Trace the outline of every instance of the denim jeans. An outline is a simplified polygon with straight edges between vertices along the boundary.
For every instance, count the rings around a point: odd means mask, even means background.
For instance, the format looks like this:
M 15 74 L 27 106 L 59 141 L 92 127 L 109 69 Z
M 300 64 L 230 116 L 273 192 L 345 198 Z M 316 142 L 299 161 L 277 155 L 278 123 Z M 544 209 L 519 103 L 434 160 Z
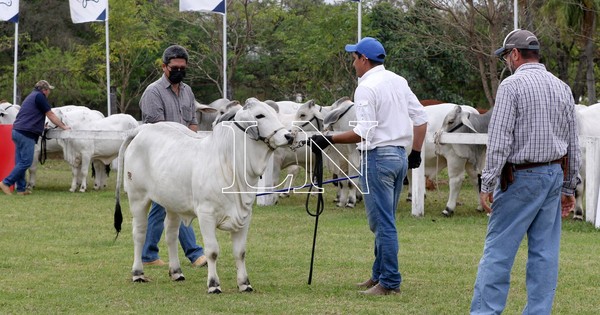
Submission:
M 11 172 L 3 181 L 4 185 L 11 186 L 16 183 L 16 192 L 25 192 L 27 184 L 26 179 L 26 170 L 32 165 L 36 140 L 32 139 L 13 129 L 12 132 L 12 139 L 15 144 L 15 166 Z
M 164 220 L 166 216 L 166 210 L 160 205 L 152 201 L 152 204 L 148 219 L 148 227 L 146 233 L 146 239 L 143 247 L 142 256 L 142 262 L 150 262 L 159 259 L 158 251 L 159 251 L 158 245 L 164 229 Z M 186 227 L 182 222 L 179 228 L 179 240 L 186 257 L 193 263 L 205 253 L 201 246 L 196 244 L 196 239 L 194 231 L 191 225 Z
M 483 255 L 480 260 L 471 307 L 471 314 L 499 314 L 504 310 L 509 289 L 511 271 L 517 251 L 525 235 L 527 235 L 528 255 L 526 270 L 527 303 L 522 314 L 550 314 L 557 284 L 561 225 L 561 188 L 563 181 L 563 175 L 560 165 L 553 164 L 514 172 L 514 181 L 504 193 L 497 186 L 494 194 L 493 211 L 489 220 Z
M 393 146 L 384 146 L 367 151 L 362 161 L 362 172 L 361 181 L 362 187 L 365 192 L 364 198 L 368 223 L 371 231 L 375 234 L 374 251 L 375 258 L 372 268 L 372 279 L 379 282 L 385 289 L 395 289 L 399 288 L 402 280 L 398 264 L 398 254 L 399 248 L 395 217 L 404 178 L 407 171 L 407 158 L 404 148 Z

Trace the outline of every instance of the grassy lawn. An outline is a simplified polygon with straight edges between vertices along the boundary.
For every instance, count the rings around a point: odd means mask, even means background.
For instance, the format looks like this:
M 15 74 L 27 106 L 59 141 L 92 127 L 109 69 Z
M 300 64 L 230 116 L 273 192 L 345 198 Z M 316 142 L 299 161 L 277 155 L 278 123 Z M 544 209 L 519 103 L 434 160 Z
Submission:
M 468 314 L 478 262 L 481 255 L 488 217 L 476 211 L 476 197 L 471 187 L 464 186 L 455 216 L 447 219 L 441 215 L 447 196 L 447 185 L 440 185 L 440 191 L 428 192 L 423 219 L 410 216 L 410 204 L 403 201 L 397 211 L 400 245 L 400 268 L 403 278 L 401 295 L 385 297 L 366 297 L 358 294 L 353 284 L 368 279 L 372 261 L 373 237 L 367 226 L 363 202 L 354 209 L 336 208 L 333 203 L 333 190 L 330 186 L 325 201 L 326 209 L 320 218 L 312 286 L 307 284 L 314 224 L 314 219 L 306 214 L 304 207 L 305 195 L 292 196 L 271 207 L 255 207 L 247 247 L 247 268 L 255 293 L 237 293 L 235 268 L 229 234 L 218 232 L 221 249 L 218 266 L 223 295 L 206 294 L 206 268 L 194 269 L 179 250 L 186 281 L 173 283 L 168 277 L 168 267 L 146 267 L 145 272 L 154 281 L 144 284 L 130 283 L 130 274 L 133 252 L 130 215 L 126 195 L 122 195 L 124 222 L 123 231 L 115 242 L 113 224 L 115 173 L 111 173 L 109 190 L 69 193 L 70 171 L 62 160 L 49 160 L 39 170 L 38 186 L 30 196 L 0 196 L 0 314 L 44 314 L 49 313 L 104 314 L 127 313 L 162 314 Z M 600 233 L 589 223 L 564 221 L 559 282 L 553 314 L 597 314 L 600 306 Z M 526 247 L 522 246 L 515 262 L 510 293 L 505 314 L 520 314 L 526 299 L 524 279 L 525 273 Z M 165 243 L 161 241 L 161 257 L 167 261 Z M 201 242 L 198 224 L 194 220 L 194 227 Z

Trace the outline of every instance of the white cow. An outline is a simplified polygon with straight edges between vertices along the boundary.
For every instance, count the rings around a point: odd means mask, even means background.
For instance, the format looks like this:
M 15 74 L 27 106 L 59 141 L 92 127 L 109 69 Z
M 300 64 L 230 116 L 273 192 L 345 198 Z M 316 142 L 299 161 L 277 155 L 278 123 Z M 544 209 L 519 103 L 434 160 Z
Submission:
M 198 131 L 211 131 L 216 120 L 227 112 L 233 108 L 237 109 L 242 108 L 238 101 L 231 101 L 225 98 L 215 100 L 208 105 L 201 104 L 197 101 L 195 102 L 196 108 L 196 115 L 198 122 Z M 212 108 L 217 111 L 205 110 L 208 108 Z
M 325 149 L 325 152 L 331 159 L 324 158 L 324 163 L 330 170 L 335 178 L 354 177 L 359 174 L 360 166 L 360 153 L 357 149 L 356 144 L 335 144 Z M 323 126 L 325 130 L 337 132 L 344 132 L 352 129 L 351 122 L 356 120 L 356 114 L 354 104 L 347 96 L 339 99 L 331 105 L 332 110 L 324 116 Z M 360 183 L 356 177 L 351 179 L 337 182 L 338 189 L 335 201 L 338 207 L 348 207 L 353 208 L 358 201 L 362 199 L 362 195 L 358 189 Z
M 273 162 L 268 172 L 264 176 L 262 186 L 268 189 L 275 188 L 279 188 L 283 189 L 291 187 L 293 177 L 298 174 L 301 168 L 305 168 L 310 163 L 309 154 L 311 154 L 310 148 L 303 146 L 293 149 L 287 145 L 276 149 L 273 155 Z M 279 121 L 289 130 L 295 134 L 301 127 L 295 125 L 297 110 L 303 106 L 318 106 L 312 99 L 303 104 L 285 101 L 279 102 L 265 101 L 266 104 L 272 107 L 276 110 Z M 290 193 L 283 193 L 277 194 L 273 193 L 259 199 L 258 204 L 263 206 L 276 204 L 279 197 L 287 197 Z M 279 182 L 280 174 L 285 168 L 287 176 L 282 183 Z
M 596 137 L 600 137 L 600 103 L 599 103 L 588 106 L 577 105 L 576 110 L 576 114 L 580 137 L 587 136 Z M 581 163 L 580 176 L 582 180 L 581 184 L 577 186 L 576 195 L 576 204 L 573 219 L 583 220 L 583 195 L 585 182 L 586 152 L 585 146 L 581 146 Z
M 71 165 L 73 177 L 72 183 L 69 191 L 74 192 L 79 185 L 79 192 L 85 192 L 87 188 L 87 177 L 89 165 L 92 160 L 98 160 L 107 165 L 118 156 L 119 148 L 123 140 L 93 139 L 82 139 L 74 138 L 72 139 L 59 139 L 58 142 L 63 149 L 64 159 Z M 102 119 L 89 122 L 72 122 L 69 126 L 74 130 L 99 131 L 124 131 L 136 128 L 138 124 L 137 120 L 130 115 L 126 114 L 116 114 Z
M 233 121 L 216 125 L 211 135 L 202 138 L 178 123 L 165 122 L 140 126 L 124 142 L 120 150 L 115 213 L 115 228 L 120 231 L 122 217 L 119 200 L 121 179 L 125 174 L 124 189 L 128 195 L 132 217 L 134 248 L 134 261 L 132 269 L 132 280 L 138 282 L 149 281 L 144 275 L 141 254 L 147 227 L 147 215 L 151 200 L 164 206 L 167 212 L 165 223 L 166 235 L 169 257 L 169 273 L 172 280 L 184 280 L 178 256 L 177 243 L 180 221 L 189 226 L 194 217 L 198 218 L 208 261 L 208 293 L 220 293 L 221 289 L 216 267 L 219 250 L 216 234 L 216 228 L 230 232 L 233 245 L 233 254 L 236 261 L 238 290 L 242 292 L 252 291 L 245 267 L 246 243 L 258 181 L 267 166 L 267 161 L 275 149 L 291 143 L 294 139 L 277 118 L 274 110 L 263 102 L 252 98 L 247 100 L 245 106 L 235 114 Z
M 466 170 L 471 180 L 477 196 L 479 196 L 478 176 L 481 172 L 485 163 L 486 145 L 452 144 L 439 144 L 439 140 L 436 136 L 436 153 L 445 158 L 448 167 L 449 187 L 449 197 L 445 208 L 441 213 L 446 216 L 451 216 L 455 212 L 458 197 L 465 175 Z M 473 112 L 472 107 L 455 105 L 453 109 L 447 114 L 439 131 L 436 135 L 440 135 L 442 132 L 453 133 L 487 133 L 491 117 L 493 112 L 493 108 L 482 115 L 477 112 Z M 480 203 L 477 208 L 478 211 L 483 211 L 483 207 Z
M 13 124 L 16 118 L 17 114 L 20 109 L 20 106 L 15 104 L 15 105 L 5 102 L 1 103 L 0 104 L 0 124 Z
M 75 124 L 84 124 L 104 118 L 103 114 L 96 110 L 92 110 L 84 106 L 67 105 L 51 109 L 59 119 L 68 126 Z M 28 188 L 32 190 L 35 186 L 37 178 L 37 164 L 40 159 L 40 154 L 43 158 L 47 153 L 62 153 L 63 149 L 59 144 L 57 139 L 48 139 L 42 136 L 36 144 L 34 152 L 33 162 L 29 170 Z M 99 189 L 106 186 L 107 178 L 107 174 L 105 171 L 105 166 L 99 159 L 92 162 L 96 171 L 94 182 L 94 189 Z M 46 127 L 51 129 L 57 127 L 46 118 Z

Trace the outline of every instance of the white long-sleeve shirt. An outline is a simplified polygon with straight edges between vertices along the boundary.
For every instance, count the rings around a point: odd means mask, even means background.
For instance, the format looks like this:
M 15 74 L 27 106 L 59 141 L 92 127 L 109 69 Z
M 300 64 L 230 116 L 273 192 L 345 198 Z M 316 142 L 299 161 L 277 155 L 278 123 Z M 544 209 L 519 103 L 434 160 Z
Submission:
M 426 112 L 404 78 L 392 72 L 385 69 L 383 65 L 379 65 L 366 72 L 359 80 L 359 84 L 355 91 L 354 102 L 356 107 L 357 125 L 352 129 L 355 133 L 362 137 L 363 141 L 357 144 L 359 150 L 368 150 L 383 146 L 408 146 L 412 144 L 413 126 L 419 126 L 428 122 Z

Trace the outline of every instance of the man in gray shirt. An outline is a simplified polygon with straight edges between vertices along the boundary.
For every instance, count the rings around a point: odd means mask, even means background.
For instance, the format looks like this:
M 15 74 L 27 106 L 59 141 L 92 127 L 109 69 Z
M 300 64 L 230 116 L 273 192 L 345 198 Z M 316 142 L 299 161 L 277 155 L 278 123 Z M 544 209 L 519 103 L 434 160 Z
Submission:
M 509 290 L 511 270 L 521 242 L 527 235 L 528 253 L 526 277 L 527 301 L 522 314 L 550 314 L 557 285 L 561 228 L 561 211 L 566 215 L 575 202 L 574 195 L 580 163 L 580 153 L 574 100 L 569 86 L 553 75 L 540 62 L 540 42 L 531 31 L 516 29 L 507 36 L 502 47 L 496 51 L 496 55 L 502 58 L 512 74 L 501 83 L 497 91 L 494 110 L 489 127 L 485 167 L 483 171 L 480 198 L 485 209 L 490 215 L 483 253 L 478 270 L 471 307 L 471 314 L 500 314 L 504 310 Z M 500 185 L 496 184 L 500 176 Z
M 185 76 L 188 59 L 188 53 L 184 48 L 178 45 L 172 45 L 165 50 L 162 57 L 162 66 L 163 74 L 160 79 L 149 85 L 144 92 L 140 101 L 143 123 L 157 123 L 163 121 L 177 122 L 186 126 L 193 131 L 198 131 L 198 124 L 195 114 L 195 98 L 190 86 L 182 82 Z M 167 265 L 158 256 L 158 245 L 164 229 L 164 221 L 166 214 L 165 208 L 153 201 L 148 220 L 148 226 L 142 254 L 143 265 Z M 203 248 L 197 244 L 193 228 L 181 224 L 179 231 L 179 240 L 187 258 L 191 261 L 194 266 L 206 266 L 206 260 Z

